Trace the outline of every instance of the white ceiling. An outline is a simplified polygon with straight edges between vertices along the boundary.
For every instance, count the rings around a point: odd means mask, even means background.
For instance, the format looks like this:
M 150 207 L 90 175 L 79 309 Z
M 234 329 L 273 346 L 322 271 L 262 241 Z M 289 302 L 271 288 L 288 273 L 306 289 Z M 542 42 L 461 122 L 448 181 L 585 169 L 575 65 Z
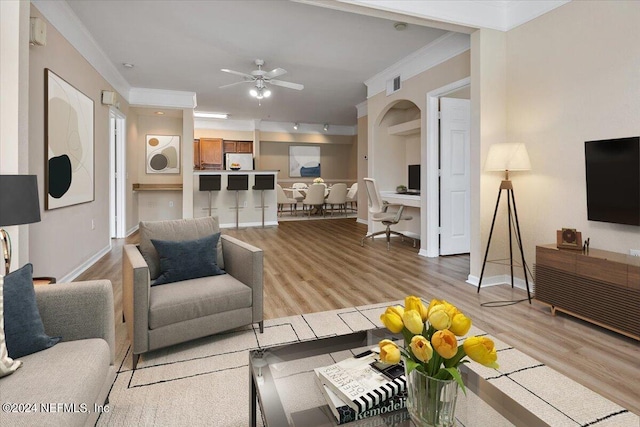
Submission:
M 197 111 L 229 112 L 233 123 L 248 123 L 257 120 L 275 125 L 295 122 L 317 124 L 330 123 L 333 128 L 354 129 L 357 119 L 356 106 L 366 100 L 368 87 L 370 95 L 384 89 L 384 82 L 402 70 L 403 79 L 446 59 L 448 52 L 455 54 L 468 48 L 468 34 L 481 27 L 506 31 L 564 4 L 569 0 L 461 0 L 457 1 L 339 0 L 199 0 L 127 0 L 68 0 L 64 1 L 30 0 L 44 15 L 78 50 L 132 105 L 190 107 L 197 101 Z M 301 91 L 272 86 L 273 95 L 259 106 L 257 100 L 247 95 L 252 84 L 246 83 L 223 89 L 217 87 L 243 79 L 220 71 L 223 67 L 250 74 L 257 58 L 265 60 L 265 69 L 284 68 L 289 72 L 278 79 L 302 84 L 306 87 Z M 399 21 L 410 23 L 405 31 L 396 31 L 393 24 Z M 125 62 L 135 64 L 133 69 L 123 68 Z
M 334 125 L 354 125 L 357 119 L 355 106 L 367 98 L 364 81 L 446 33 L 442 30 L 411 24 L 403 31 L 396 31 L 393 21 L 287 1 L 91 1 L 67 0 L 68 4 L 109 59 L 131 87 L 188 91 L 197 93 L 197 110 L 229 113 L 236 120 L 256 119 L 279 122 L 328 123 Z M 247 94 L 252 84 L 246 83 L 223 89 L 217 87 L 243 79 L 220 71 L 224 68 L 250 73 L 255 67 L 253 61 L 257 58 L 265 59 L 267 71 L 280 66 L 288 71 L 277 79 L 304 84 L 303 91 L 271 86 L 272 98 L 262 100 L 261 105 Z M 122 66 L 124 62 L 135 64 L 132 70 Z

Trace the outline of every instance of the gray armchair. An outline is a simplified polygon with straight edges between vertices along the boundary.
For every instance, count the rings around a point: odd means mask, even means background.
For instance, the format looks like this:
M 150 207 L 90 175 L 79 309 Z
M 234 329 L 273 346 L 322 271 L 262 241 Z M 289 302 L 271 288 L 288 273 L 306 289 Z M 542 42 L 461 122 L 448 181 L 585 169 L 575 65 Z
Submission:
M 136 368 L 140 354 L 161 348 L 258 322 L 260 331 L 263 332 L 263 254 L 262 250 L 230 236 L 221 235 L 218 245 L 218 265 L 228 274 L 190 279 L 151 287 L 152 282 L 159 274 L 159 258 L 150 239 L 174 241 L 198 239 L 219 232 L 217 217 L 147 222 L 140 222 L 141 245 L 125 245 L 123 252 L 123 309 L 129 337 L 132 343 L 133 369 Z

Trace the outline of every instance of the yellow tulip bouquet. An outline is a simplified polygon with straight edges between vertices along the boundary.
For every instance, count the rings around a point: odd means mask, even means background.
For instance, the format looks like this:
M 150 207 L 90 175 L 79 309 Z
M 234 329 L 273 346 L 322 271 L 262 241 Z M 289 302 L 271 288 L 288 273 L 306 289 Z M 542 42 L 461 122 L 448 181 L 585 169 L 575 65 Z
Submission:
M 473 336 L 466 338 L 462 345 L 458 345 L 456 336 L 461 337 L 467 334 L 471 326 L 471 320 L 451 304 L 443 300 L 433 299 L 427 307 L 418 296 L 407 296 L 405 300 L 405 306 L 392 306 L 387 308 L 380 318 L 385 327 L 394 333 L 402 333 L 405 341 L 405 348 L 398 347 L 395 342 L 386 339 L 379 342 L 381 363 L 398 364 L 401 357 L 405 360 L 407 374 L 416 369 L 430 377 L 442 380 L 455 379 L 462 389 L 466 393 L 458 367 L 462 363 L 467 363 L 466 356 L 487 367 L 498 368 L 496 351 L 492 340 L 486 337 Z

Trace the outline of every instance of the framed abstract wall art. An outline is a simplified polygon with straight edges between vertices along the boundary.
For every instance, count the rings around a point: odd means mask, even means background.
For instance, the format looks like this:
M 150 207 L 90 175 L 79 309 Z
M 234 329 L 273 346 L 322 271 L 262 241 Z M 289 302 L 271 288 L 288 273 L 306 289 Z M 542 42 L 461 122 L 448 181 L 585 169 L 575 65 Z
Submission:
M 169 136 L 163 135 L 146 135 L 146 172 L 149 174 L 180 174 L 180 136 L 174 135 Z
M 320 177 L 321 172 L 320 165 L 320 146 L 289 146 L 289 165 L 290 169 L 289 174 L 290 177 Z
M 61 78 L 49 69 L 45 69 L 45 136 L 46 154 L 45 177 L 45 208 L 48 210 L 94 201 L 94 101 Z

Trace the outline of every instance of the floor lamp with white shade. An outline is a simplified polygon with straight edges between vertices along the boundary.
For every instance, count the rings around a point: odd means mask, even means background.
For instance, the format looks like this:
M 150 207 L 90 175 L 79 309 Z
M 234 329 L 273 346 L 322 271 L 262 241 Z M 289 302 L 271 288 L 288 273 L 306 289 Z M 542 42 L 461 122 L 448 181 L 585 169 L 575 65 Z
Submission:
M 485 166 L 485 171 L 499 171 L 505 173 L 505 178 L 501 183 L 499 189 L 488 241 L 478 286 L 477 291 L 479 293 L 481 286 L 493 233 L 500 202 L 501 195 L 503 190 L 507 191 L 508 226 L 509 234 L 509 259 L 511 282 L 512 289 L 514 285 L 514 268 L 512 236 L 514 228 L 517 243 L 520 251 L 524 276 L 529 303 L 531 304 L 531 297 L 528 280 L 516 204 L 514 194 L 513 185 L 509 178 L 509 172 L 518 171 L 527 171 L 531 169 L 529 157 L 524 143 L 495 143 L 490 146 Z

